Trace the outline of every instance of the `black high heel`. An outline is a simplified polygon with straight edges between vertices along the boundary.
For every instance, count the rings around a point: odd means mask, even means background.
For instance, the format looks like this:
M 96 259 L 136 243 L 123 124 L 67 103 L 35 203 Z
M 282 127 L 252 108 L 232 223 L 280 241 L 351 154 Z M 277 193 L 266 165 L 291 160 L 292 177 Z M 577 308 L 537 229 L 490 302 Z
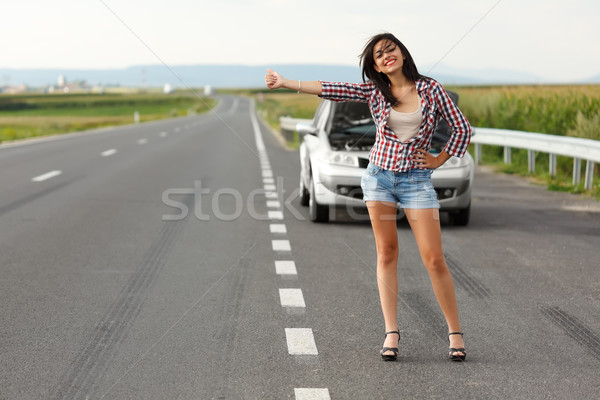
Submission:
M 381 356 L 384 361 L 396 361 L 398 354 L 399 350 L 398 347 L 383 347 L 381 351 L 380 352 Z M 390 331 L 385 333 L 385 338 L 389 334 L 398 334 L 398 344 L 400 340 L 400 334 L 398 330 L 396 331 Z M 394 353 L 392 354 L 383 354 L 388 351 L 392 351 Z
M 465 348 L 454 348 L 450 347 L 449 350 L 449 359 L 453 361 L 465 361 L 466 356 L 466 352 Z M 453 335 L 459 335 L 463 336 L 463 332 L 452 332 L 448 334 L 448 336 Z M 453 353 L 458 353 L 463 353 L 461 354 L 456 355 Z M 449 336 L 448 339 L 449 341 Z

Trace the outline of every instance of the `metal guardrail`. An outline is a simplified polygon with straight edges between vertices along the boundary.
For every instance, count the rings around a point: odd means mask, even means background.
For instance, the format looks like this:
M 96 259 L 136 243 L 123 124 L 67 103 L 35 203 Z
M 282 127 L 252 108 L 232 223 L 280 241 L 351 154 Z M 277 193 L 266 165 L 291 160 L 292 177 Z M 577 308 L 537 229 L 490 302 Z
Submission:
M 312 123 L 312 119 L 304 119 L 294 118 L 285 116 L 280 118 L 280 130 L 285 139 L 289 141 L 293 140 L 295 130 L 298 123 L 303 123 L 308 124 Z
M 284 116 L 280 118 L 280 129 L 284 130 L 288 130 L 292 131 L 296 130 L 296 127 L 297 123 L 311 123 L 313 119 L 305 119 L 295 118 Z
M 471 141 L 475 146 L 475 157 L 477 164 L 481 164 L 481 145 L 491 145 L 504 147 L 504 163 L 511 163 L 511 148 L 519 148 L 528 150 L 528 168 L 531 173 L 535 172 L 535 152 L 549 153 L 549 172 L 551 176 L 556 176 L 556 156 L 559 155 L 573 158 L 573 184 L 578 185 L 581 180 L 581 161 L 586 160 L 584 185 L 587 190 L 592 189 L 595 162 L 600 164 L 600 141 L 587 139 L 521 131 L 487 128 L 473 128 L 475 133 Z M 312 119 L 300 119 L 288 117 L 280 117 L 280 126 L 282 131 L 295 131 L 297 123 L 310 123 Z
M 528 168 L 531 173 L 535 172 L 535 152 L 549 153 L 549 172 L 551 176 L 556 176 L 556 156 L 559 155 L 574 158 L 573 169 L 573 184 L 578 185 L 581 180 L 581 161 L 586 160 L 584 187 L 588 190 L 592 188 L 594 169 L 594 163 L 600 163 L 600 141 L 587 139 L 537 133 L 489 128 L 474 128 L 475 134 L 470 141 L 475 144 L 475 158 L 477 163 L 481 164 L 481 145 L 504 146 L 504 163 L 511 163 L 511 148 L 519 148 L 528 150 Z

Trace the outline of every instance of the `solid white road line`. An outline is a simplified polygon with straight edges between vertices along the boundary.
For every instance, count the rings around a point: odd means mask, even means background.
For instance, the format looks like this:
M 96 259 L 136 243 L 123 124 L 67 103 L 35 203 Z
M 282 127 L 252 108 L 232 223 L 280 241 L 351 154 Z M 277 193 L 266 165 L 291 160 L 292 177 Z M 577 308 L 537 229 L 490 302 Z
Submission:
M 260 128 L 256 115 L 255 110 L 255 106 L 254 102 L 251 102 L 250 107 L 250 116 L 255 136 L 255 140 L 257 149 L 259 153 L 265 155 L 264 159 L 266 159 L 266 147 L 265 147 Z
M 280 288 L 279 290 L 281 306 L 284 307 L 306 307 L 303 295 L 302 290 L 297 288 Z
M 106 157 L 113 155 L 118 152 L 117 151 L 116 149 L 110 149 L 101 153 L 101 156 Z
M 329 392 L 327 388 L 294 388 L 295 396 L 295 400 L 331 400 Z
M 52 178 L 62 174 L 62 171 L 58 170 L 54 170 L 41 175 L 37 176 L 33 178 L 32 179 L 33 182 L 41 182 Z
M 297 275 L 297 270 L 294 261 L 284 260 L 280 260 L 282 261 L 275 261 L 276 274 L 280 275 Z
M 269 220 L 282 220 L 284 219 L 283 212 L 281 211 L 268 211 L 268 213 L 267 215 Z
M 316 345 L 313 334 L 312 329 L 308 328 L 285 328 L 286 338 L 288 349 L 288 353 L 291 355 L 318 355 L 318 351 Z
M 291 251 L 291 248 L 289 240 L 272 240 L 272 247 L 274 251 Z
M 270 233 L 287 233 L 286 225 L 284 224 L 270 224 Z

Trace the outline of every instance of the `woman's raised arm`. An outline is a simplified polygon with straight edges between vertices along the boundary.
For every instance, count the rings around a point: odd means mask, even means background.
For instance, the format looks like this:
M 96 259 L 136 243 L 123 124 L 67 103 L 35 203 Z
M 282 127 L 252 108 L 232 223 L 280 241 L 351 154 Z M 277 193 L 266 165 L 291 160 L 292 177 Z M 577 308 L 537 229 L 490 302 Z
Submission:
M 267 69 L 267 73 L 265 76 L 265 80 L 266 86 L 270 89 L 285 88 L 298 91 L 299 92 L 318 95 L 321 95 L 322 91 L 322 85 L 320 81 L 306 81 L 292 80 L 285 78 L 277 72 Z

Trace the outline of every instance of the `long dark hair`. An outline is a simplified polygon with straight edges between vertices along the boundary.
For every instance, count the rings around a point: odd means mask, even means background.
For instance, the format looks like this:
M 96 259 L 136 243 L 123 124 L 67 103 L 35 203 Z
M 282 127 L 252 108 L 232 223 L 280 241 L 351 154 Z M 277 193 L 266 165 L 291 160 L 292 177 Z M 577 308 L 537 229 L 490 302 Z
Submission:
M 362 78 L 365 82 L 368 80 L 372 81 L 382 93 L 387 101 L 394 105 L 399 101 L 394 96 L 391 91 L 389 78 L 383 73 L 377 72 L 374 67 L 375 63 L 373 55 L 374 48 L 377 43 L 382 40 L 390 41 L 396 44 L 400 49 L 402 54 L 405 58 L 403 63 L 402 72 L 408 79 L 414 82 L 419 79 L 427 79 L 428 77 L 420 74 L 408 49 L 392 34 L 387 32 L 373 36 L 366 44 L 360 57 L 360 64 L 362 68 Z

